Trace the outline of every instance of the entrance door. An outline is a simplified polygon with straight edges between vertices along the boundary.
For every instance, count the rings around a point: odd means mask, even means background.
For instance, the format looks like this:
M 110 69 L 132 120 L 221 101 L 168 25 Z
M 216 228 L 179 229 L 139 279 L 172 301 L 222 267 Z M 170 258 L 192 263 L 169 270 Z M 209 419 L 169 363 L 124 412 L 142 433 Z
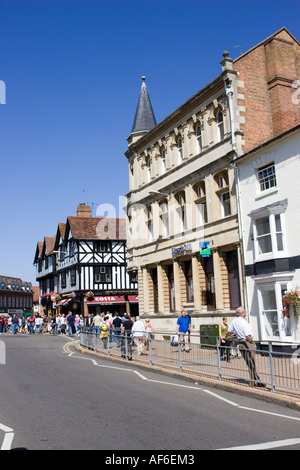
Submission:
M 258 286 L 260 312 L 261 332 L 262 340 L 292 341 L 292 334 L 291 319 L 286 317 L 285 314 L 282 303 L 282 296 L 287 289 L 288 291 L 288 285 L 280 282 L 276 282 L 272 283 L 263 283 Z

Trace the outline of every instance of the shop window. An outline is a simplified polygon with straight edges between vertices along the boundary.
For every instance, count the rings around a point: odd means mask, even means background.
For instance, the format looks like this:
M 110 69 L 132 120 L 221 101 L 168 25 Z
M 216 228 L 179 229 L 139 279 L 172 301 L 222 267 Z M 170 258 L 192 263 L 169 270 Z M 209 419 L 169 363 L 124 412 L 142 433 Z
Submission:
M 174 280 L 173 265 L 169 265 L 171 266 L 168 266 L 168 274 L 169 292 L 169 300 L 170 312 L 174 312 L 175 310 L 175 285 Z
M 215 281 L 213 265 L 213 261 L 212 257 L 208 257 L 210 258 L 204 258 L 203 262 L 206 282 L 205 302 L 208 308 L 214 309 L 216 307 L 215 294 Z
M 233 310 L 237 308 L 241 305 L 240 288 L 239 276 L 238 261 L 238 254 L 237 250 L 226 252 L 226 263 L 228 275 L 229 292 L 230 300 L 230 306 Z
M 184 264 L 184 270 L 186 282 L 186 288 L 187 298 L 187 302 L 194 302 L 194 287 L 193 283 L 192 266 L 192 262 L 190 261 L 186 261 Z

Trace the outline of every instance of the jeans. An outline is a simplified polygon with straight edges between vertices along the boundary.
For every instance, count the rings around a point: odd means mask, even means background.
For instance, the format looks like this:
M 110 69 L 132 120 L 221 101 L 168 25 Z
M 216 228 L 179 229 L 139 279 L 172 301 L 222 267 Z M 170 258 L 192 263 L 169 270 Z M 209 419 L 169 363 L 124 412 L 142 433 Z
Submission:
M 18 324 L 13 324 L 12 327 L 12 333 L 15 334 L 18 332 Z
M 120 327 L 115 327 L 114 330 L 114 340 L 117 344 L 118 347 L 120 345 L 120 341 L 121 329 Z

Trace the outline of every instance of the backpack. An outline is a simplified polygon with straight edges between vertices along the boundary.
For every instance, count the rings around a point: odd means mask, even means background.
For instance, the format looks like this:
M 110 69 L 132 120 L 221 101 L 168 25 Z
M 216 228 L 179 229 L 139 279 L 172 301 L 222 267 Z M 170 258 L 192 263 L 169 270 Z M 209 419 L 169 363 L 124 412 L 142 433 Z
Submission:
M 101 326 L 101 331 L 106 332 L 107 332 L 108 328 L 108 326 L 104 321 Z

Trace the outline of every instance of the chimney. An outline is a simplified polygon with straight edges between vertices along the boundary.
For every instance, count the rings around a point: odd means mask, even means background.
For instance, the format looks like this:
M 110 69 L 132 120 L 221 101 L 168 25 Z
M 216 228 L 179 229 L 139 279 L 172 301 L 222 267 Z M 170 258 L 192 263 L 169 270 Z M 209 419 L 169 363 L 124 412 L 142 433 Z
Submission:
M 80 203 L 77 208 L 77 217 L 92 217 L 92 213 L 91 208 L 88 204 L 84 203 Z

